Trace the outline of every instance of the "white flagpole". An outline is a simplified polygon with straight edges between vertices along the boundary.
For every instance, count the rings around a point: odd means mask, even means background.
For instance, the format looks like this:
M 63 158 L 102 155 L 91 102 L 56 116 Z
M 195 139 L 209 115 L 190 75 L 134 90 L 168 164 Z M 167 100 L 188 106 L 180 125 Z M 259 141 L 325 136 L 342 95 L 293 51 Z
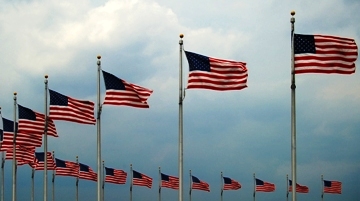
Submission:
M 97 57 L 98 60 L 97 63 L 98 68 L 97 71 L 97 200 L 100 201 L 101 201 L 101 157 L 101 125 L 100 118 L 101 114 L 100 95 L 100 83 L 101 59 L 100 61 L 101 57 L 99 54 Z
M 224 192 L 223 187 L 223 172 L 221 172 L 221 201 L 223 201 L 223 190 Z
M 75 192 L 76 196 L 75 194 L 76 200 L 77 201 L 78 201 L 78 191 L 79 179 L 79 175 L 76 179 L 76 194 Z M 79 169 L 80 169 L 79 165 L 78 156 L 76 156 L 76 162 L 78 166 L 78 172 L 79 174 Z
M 161 176 L 161 169 L 159 165 L 159 199 L 157 200 L 161 201 L 161 181 L 162 183 Z
M 130 164 L 130 176 L 131 174 L 130 183 L 130 201 L 132 201 L 132 195 L 133 181 L 133 173 L 132 164 Z
M 191 170 L 189 170 L 190 178 L 190 186 L 189 195 L 190 199 L 188 200 L 192 201 L 192 194 L 191 196 L 192 192 L 192 184 L 191 186 L 192 182 L 192 177 Z
M 32 201 L 36 200 L 34 198 L 34 184 L 35 186 L 34 181 L 35 170 L 36 169 L 32 168 L 31 179 L 31 185 L 32 183 L 31 188 L 31 201 Z
M 179 184 L 178 201 L 183 201 L 183 101 L 184 97 L 183 92 L 183 81 L 182 62 L 183 40 L 181 39 L 185 36 L 182 34 L 180 34 L 180 38 L 179 43 L 180 47 L 179 56 L 179 151 L 178 158 L 179 168 L 178 166 L 179 172 Z
M 48 100 L 47 96 L 48 92 L 48 75 L 45 75 L 45 82 L 44 80 L 45 86 L 45 109 L 44 113 L 45 117 L 44 130 L 44 184 L 43 189 L 44 201 L 47 201 L 47 138 L 48 120 Z
M 16 201 L 16 173 L 17 169 L 16 156 L 16 146 L 17 128 L 16 124 L 17 120 L 17 96 L 16 98 L 17 93 L 15 91 L 14 94 L 14 124 L 13 147 L 13 156 L 12 173 L 12 178 L 13 182 L 12 187 L 12 201 Z
M 55 201 L 55 170 L 54 168 L 52 175 L 52 201 Z M 54 151 L 52 151 L 53 157 L 55 164 L 55 169 L 56 167 L 56 162 L 55 155 Z
M 5 156 L 5 152 L 3 152 L 5 151 L 1 152 L 1 176 L 2 174 L 1 179 L 1 201 L 4 201 L 4 170 Z M 0 113 L 1 121 L 3 121 L 2 119 L 1 110 L 1 106 L 0 109 Z M 3 136 L 4 138 L 4 135 Z
M 296 11 L 292 11 L 291 14 L 292 16 L 290 20 L 291 24 L 291 163 L 292 179 L 292 183 L 295 184 L 297 183 L 296 170 L 296 116 L 295 91 L 296 87 L 295 80 L 294 56 L 294 26 L 295 20 L 294 16 Z M 296 185 L 292 185 L 292 201 L 296 201 Z
M 253 173 L 254 189 L 253 196 L 253 201 L 255 201 L 256 191 L 256 182 L 255 173 Z
M 104 201 L 104 192 L 105 180 L 105 176 L 104 176 L 102 180 L 102 192 L 101 193 L 102 197 L 102 201 Z M 105 167 L 104 163 L 104 159 L 102 162 L 102 175 L 105 175 L 104 172 Z

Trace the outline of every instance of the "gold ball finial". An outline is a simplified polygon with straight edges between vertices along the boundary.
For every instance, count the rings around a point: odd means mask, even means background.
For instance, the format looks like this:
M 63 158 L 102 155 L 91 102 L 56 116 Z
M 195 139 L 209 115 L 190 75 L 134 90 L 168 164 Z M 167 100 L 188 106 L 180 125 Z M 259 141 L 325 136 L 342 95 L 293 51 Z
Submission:
M 14 95 L 17 95 L 17 92 L 14 92 Z
M 46 80 L 48 77 L 47 73 L 45 76 Z
M 184 34 L 180 34 L 180 38 L 183 38 L 184 36 Z
M 291 15 L 294 16 L 295 15 L 295 11 L 293 11 L 295 10 L 291 11 Z
M 101 55 L 99 55 L 98 54 L 97 59 L 101 59 Z

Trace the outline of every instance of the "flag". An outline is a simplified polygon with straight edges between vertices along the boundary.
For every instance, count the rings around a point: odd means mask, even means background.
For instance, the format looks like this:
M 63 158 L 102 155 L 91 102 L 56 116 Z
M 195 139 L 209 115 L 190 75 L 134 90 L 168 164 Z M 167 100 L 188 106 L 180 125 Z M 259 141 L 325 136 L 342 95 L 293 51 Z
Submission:
M 309 188 L 307 186 L 299 185 L 301 184 L 296 184 L 296 192 L 303 193 L 307 193 L 309 192 Z M 292 180 L 289 180 L 289 192 L 292 192 Z
M 192 177 L 192 189 L 199 190 L 201 190 L 210 192 L 209 184 L 205 182 L 198 179 L 197 177 L 193 176 Z
M 3 141 L 3 129 L 0 129 L 0 145 Z
M 107 182 L 117 184 L 124 184 L 126 183 L 127 173 L 125 171 L 121 170 L 119 170 L 111 168 L 105 167 L 105 182 Z
M 296 74 L 305 73 L 327 73 L 346 74 L 350 74 L 355 73 L 355 61 L 357 60 L 358 54 L 357 46 L 354 39 L 325 35 L 312 35 L 294 34 L 294 52 L 295 72 Z
M 149 177 L 144 174 L 138 172 L 134 170 L 133 171 L 133 180 L 132 178 L 133 185 L 144 186 L 149 187 L 147 188 L 151 188 L 152 186 L 152 178 Z
M 79 173 L 79 178 L 82 179 L 88 180 L 97 181 L 97 173 L 96 173 L 91 169 L 92 168 L 84 164 L 80 163 L 79 164 L 79 168 L 80 166 Z
M 255 189 L 256 191 L 265 192 L 271 192 L 275 191 L 275 185 L 271 183 L 262 181 L 263 180 L 257 179 L 256 180 L 256 189 Z
M 205 56 L 191 52 L 185 51 L 186 56 L 189 64 L 188 89 L 206 89 L 223 91 L 228 90 L 239 90 L 243 89 L 247 87 L 247 82 L 248 74 L 246 66 L 246 63 L 242 62 L 220 59 Z
M 13 148 L 13 141 L 14 129 L 14 125 L 13 121 L 9 120 L 5 118 L 2 118 L 3 124 L 3 142 L 1 143 L 1 147 L 0 151 L 6 151 Z M 15 127 L 17 128 L 17 122 Z
M 171 176 L 161 173 L 161 187 L 164 187 L 173 189 L 178 190 L 179 188 L 179 178 L 177 177 Z
M 224 183 L 223 190 L 237 190 L 241 188 L 241 184 L 238 182 L 232 179 L 227 177 L 223 177 Z
M 149 108 L 147 101 L 151 94 L 152 94 L 153 90 L 145 88 L 135 84 L 129 83 L 109 73 L 102 71 L 105 84 L 106 91 L 104 105 L 121 105 L 134 107 L 141 108 Z
M 44 170 L 45 160 L 44 152 L 35 152 L 35 158 L 34 162 L 35 166 L 35 170 Z M 47 170 L 55 170 L 56 167 L 54 159 L 51 152 L 47 152 Z M 30 166 L 32 166 L 31 164 Z
M 40 135 L 40 137 L 44 134 L 45 116 L 45 115 L 34 111 L 28 108 L 18 105 L 18 111 L 19 115 L 18 120 L 19 121 L 18 126 L 18 135 L 23 134 L 29 134 Z M 52 120 L 48 118 L 48 126 L 47 135 L 55 137 L 58 137 L 56 130 L 55 124 Z
M 27 147 L 19 145 L 16 145 L 16 153 L 15 158 L 17 162 L 17 165 L 22 165 L 29 164 L 29 165 L 33 164 L 35 157 L 35 147 Z M 5 159 L 8 160 L 13 160 L 13 148 L 11 148 L 6 151 Z
M 79 164 L 78 164 L 75 162 L 66 161 L 56 158 L 55 159 L 56 169 L 55 174 L 61 176 L 65 176 L 78 177 L 79 175 Z
M 325 193 L 340 194 L 341 194 L 342 187 L 342 183 L 338 181 L 331 181 L 325 180 L 323 181 L 324 183 L 324 188 L 323 192 Z
M 96 121 L 94 117 L 94 106 L 95 106 L 94 102 L 89 101 L 85 100 L 80 100 L 69 97 L 49 89 L 50 99 L 49 117 L 54 120 L 61 120 L 85 124 L 90 124 L 95 125 Z

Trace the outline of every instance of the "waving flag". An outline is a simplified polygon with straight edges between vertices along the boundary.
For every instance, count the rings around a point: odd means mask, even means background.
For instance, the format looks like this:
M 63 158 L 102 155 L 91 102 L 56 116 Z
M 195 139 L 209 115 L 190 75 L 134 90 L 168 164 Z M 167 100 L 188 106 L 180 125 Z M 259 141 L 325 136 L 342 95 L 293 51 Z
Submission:
M 18 131 L 18 135 L 25 134 L 31 134 L 38 135 L 42 136 L 44 134 L 45 120 L 45 115 L 34 111 L 28 108 L 18 105 L 19 116 Z M 56 130 L 56 128 L 54 122 L 50 119 L 48 119 L 48 128 L 47 135 L 55 137 L 58 137 Z
M 198 179 L 197 177 L 193 176 L 192 177 L 192 187 L 190 188 L 197 190 L 207 191 L 210 192 L 209 184 L 205 182 Z
M 179 188 L 179 178 L 177 177 L 171 176 L 161 173 L 161 187 L 164 187 L 173 189 L 178 190 Z
M 152 186 L 152 178 L 149 177 L 144 174 L 138 172 L 134 170 L 133 171 L 133 180 L 132 178 L 133 185 L 144 186 L 145 186 L 149 188 L 153 187 Z
M 88 166 L 84 164 L 80 163 L 79 164 L 79 178 L 82 179 L 94 181 L 97 181 L 97 173 L 96 173 Z
M 56 158 L 55 157 L 56 170 L 55 174 L 61 176 L 65 176 L 78 177 L 79 175 L 79 164 L 78 164 L 75 162 L 66 161 Z
M 247 82 L 248 74 L 246 66 L 246 63 L 242 62 L 220 59 L 205 56 L 191 52 L 185 51 L 186 56 L 189 64 L 188 89 L 206 89 L 223 91 L 228 90 L 239 90 L 243 89 L 247 87 Z
M 1 147 L 0 151 L 6 151 L 13 148 L 13 144 L 14 126 L 14 122 L 5 118 L 2 118 L 3 124 L 3 141 L 0 145 L 1 145 Z M 17 127 L 17 122 L 16 124 L 16 129 Z
M 134 107 L 141 108 L 149 108 L 147 101 L 153 91 L 149 89 L 133 84 L 127 82 L 109 73 L 102 71 L 105 84 L 106 90 L 104 105 L 121 105 Z
M 294 34 L 294 51 L 295 73 L 299 74 L 302 73 L 326 73 L 349 74 L 355 73 L 355 62 L 358 56 L 358 49 L 354 39 L 345 38 L 341 37 L 325 35 L 310 35 Z
M 121 170 L 119 170 L 111 168 L 105 167 L 105 173 L 106 177 L 105 178 L 105 182 L 107 182 L 117 184 L 124 184 L 126 183 L 127 173 L 125 171 Z
M 257 191 L 264 192 L 271 192 L 275 191 L 275 185 L 271 183 L 262 181 L 262 180 L 256 178 L 256 186 L 255 190 Z
M 95 125 L 96 121 L 94 117 L 94 102 L 89 101 L 85 100 L 80 100 L 69 97 L 49 89 L 50 99 L 50 104 L 49 117 L 54 120 L 61 120 L 85 124 L 90 124 Z
M 232 179 L 227 177 L 223 177 L 224 183 L 223 190 L 237 190 L 241 188 L 241 184 L 238 182 Z
M 44 152 L 35 152 L 35 162 L 34 160 L 35 166 L 35 170 L 44 170 L 45 159 Z M 47 152 L 47 170 L 55 170 L 56 167 L 54 159 L 51 152 Z
M 342 183 L 338 181 L 331 181 L 325 180 L 323 181 L 324 183 L 324 188 L 323 192 L 325 193 L 340 194 L 341 194 L 342 188 Z
M 27 164 L 31 165 L 34 163 L 35 155 L 35 148 L 33 147 L 27 147 L 19 145 L 17 145 L 16 148 L 16 154 L 15 158 L 18 166 Z M 7 150 L 6 153 L 5 159 L 8 160 L 13 160 L 13 149 L 11 148 Z
M 296 184 L 296 192 L 303 193 L 307 193 L 309 192 L 309 188 L 307 186 L 299 185 L 301 184 Z M 289 192 L 292 192 L 292 182 L 293 181 L 289 180 Z

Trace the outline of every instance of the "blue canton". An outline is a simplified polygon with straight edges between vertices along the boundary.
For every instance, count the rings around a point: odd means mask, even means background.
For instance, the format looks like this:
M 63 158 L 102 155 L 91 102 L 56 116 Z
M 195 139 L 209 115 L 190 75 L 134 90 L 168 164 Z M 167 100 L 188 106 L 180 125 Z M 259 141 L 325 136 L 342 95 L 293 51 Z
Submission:
M 102 71 L 103 73 L 104 80 L 105 84 L 105 88 L 108 90 L 109 89 L 121 90 L 125 90 L 125 86 L 122 81 L 122 80 L 115 76 L 111 74 L 104 71 Z
M 68 97 L 63 95 L 59 93 L 49 89 L 50 99 L 50 105 L 55 105 L 68 106 Z
M 24 107 L 20 105 L 18 105 L 19 115 L 19 119 L 26 119 L 36 121 L 36 115 L 31 109 Z
M 185 51 L 186 56 L 189 64 L 189 71 L 193 71 L 197 70 L 202 71 L 206 71 L 210 72 L 210 64 L 209 57 L 208 57 L 194 53 Z
M 315 40 L 313 35 L 308 35 L 294 34 L 294 54 L 309 53 L 316 53 L 315 44 Z

